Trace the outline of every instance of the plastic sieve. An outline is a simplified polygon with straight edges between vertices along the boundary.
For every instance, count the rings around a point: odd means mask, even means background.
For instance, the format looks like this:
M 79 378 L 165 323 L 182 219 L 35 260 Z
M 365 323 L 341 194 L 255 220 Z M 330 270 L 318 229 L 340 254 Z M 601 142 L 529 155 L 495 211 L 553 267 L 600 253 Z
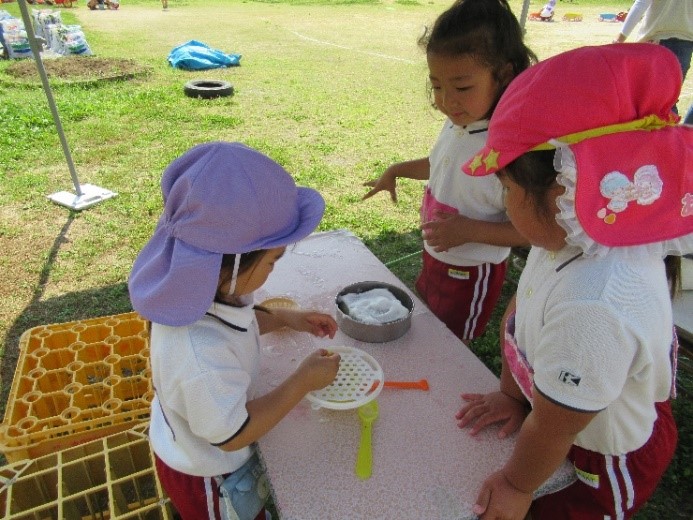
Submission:
M 372 356 L 361 350 L 353 347 L 341 346 L 328 348 L 332 351 L 341 355 L 339 370 L 335 380 L 325 388 L 310 392 L 306 396 L 315 406 L 339 410 L 354 409 L 371 401 L 377 397 L 384 385 L 384 374 L 379 364 Z

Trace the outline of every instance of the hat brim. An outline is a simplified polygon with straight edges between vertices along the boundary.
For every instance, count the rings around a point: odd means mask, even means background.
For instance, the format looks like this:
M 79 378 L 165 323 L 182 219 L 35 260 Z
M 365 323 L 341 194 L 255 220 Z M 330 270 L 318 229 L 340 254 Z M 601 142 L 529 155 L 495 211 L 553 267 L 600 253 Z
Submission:
M 245 251 L 238 251 L 238 253 L 245 253 L 252 250 L 282 247 L 299 241 L 313 232 L 318 226 L 323 216 L 325 208 L 325 203 L 320 193 L 313 189 L 304 187 L 297 187 L 298 223 L 294 229 L 281 236 L 259 241 L 255 243 L 253 248 Z
M 464 174 L 477 177 L 484 176 L 496 173 L 523 154 L 523 151 L 516 150 L 512 152 L 505 151 L 501 160 L 498 153 L 494 148 L 487 144 L 471 159 L 462 165 L 461 169 Z

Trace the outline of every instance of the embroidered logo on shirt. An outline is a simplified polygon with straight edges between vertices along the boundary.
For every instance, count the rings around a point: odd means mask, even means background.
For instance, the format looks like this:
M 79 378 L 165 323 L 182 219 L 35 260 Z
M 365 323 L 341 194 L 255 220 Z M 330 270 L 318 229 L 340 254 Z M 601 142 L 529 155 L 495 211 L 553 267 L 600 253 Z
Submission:
M 565 370 L 561 370 L 559 377 L 559 381 L 566 384 L 577 387 L 580 383 L 581 377 L 571 373 Z
M 449 269 L 448 270 L 448 276 L 454 279 L 463 280 L 467 280 L 471 277 L 469 271 L 464 271 L 452 268 L 451 268 Z

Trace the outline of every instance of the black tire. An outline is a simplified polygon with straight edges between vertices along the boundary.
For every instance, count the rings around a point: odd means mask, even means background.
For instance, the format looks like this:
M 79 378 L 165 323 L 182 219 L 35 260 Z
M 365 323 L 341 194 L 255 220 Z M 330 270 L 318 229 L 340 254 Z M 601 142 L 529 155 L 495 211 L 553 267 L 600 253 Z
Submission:
M 211 99 L 219 97 L 226 97 L 231 95 L 235 92 L 233 86 L 229 83 L 225 81 L 215 80 L 195 80 L 187 82 L 184 86 L 184 92 L 186 96 L 196 98 Z

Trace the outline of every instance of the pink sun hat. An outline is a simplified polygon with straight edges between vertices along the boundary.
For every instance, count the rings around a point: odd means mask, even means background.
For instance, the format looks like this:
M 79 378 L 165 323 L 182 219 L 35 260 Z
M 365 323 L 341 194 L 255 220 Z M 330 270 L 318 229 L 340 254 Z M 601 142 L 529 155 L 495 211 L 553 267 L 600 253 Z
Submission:
M 223 254 L 240 254 L 289 245 L 306 237 L 318 226 L 326 206 L 321 195 L 313 189 L 297 186 L 288 172 L 270 158 L 240 143 L 212 142 L 193 147 L 171 163 L 165 171 L 161 181 L 164 209 L 154 233 L 135 260 L 128 284 L 133 308 L 149 320 L 171 326 L 188 325 L 198 320 L 209 308 L 217 290 Z
M 557 171 L 562 172 L 566 164 L 574 169 L 574 179 L 560 182 L 574 185 L 574 208 L 570 208 L 585 233 L 598 244 L 610 247 L 632 246 L 669 241 L 693 233 L 693 128 L 676 124 L 679 118 L 671 110 L 679 96 L 682 82 L 681 70 L 675 55 L 662 46 L 651 44 L 614 44 L 580 48 L 557 55 L 529 68 L 513 80 L 501 98 L 490 121 L 488 139 L 484 148 L 461 168 L 467 175 L 482 176 L 497 172 L 525 153 L 537 150 L 557 149 Z

